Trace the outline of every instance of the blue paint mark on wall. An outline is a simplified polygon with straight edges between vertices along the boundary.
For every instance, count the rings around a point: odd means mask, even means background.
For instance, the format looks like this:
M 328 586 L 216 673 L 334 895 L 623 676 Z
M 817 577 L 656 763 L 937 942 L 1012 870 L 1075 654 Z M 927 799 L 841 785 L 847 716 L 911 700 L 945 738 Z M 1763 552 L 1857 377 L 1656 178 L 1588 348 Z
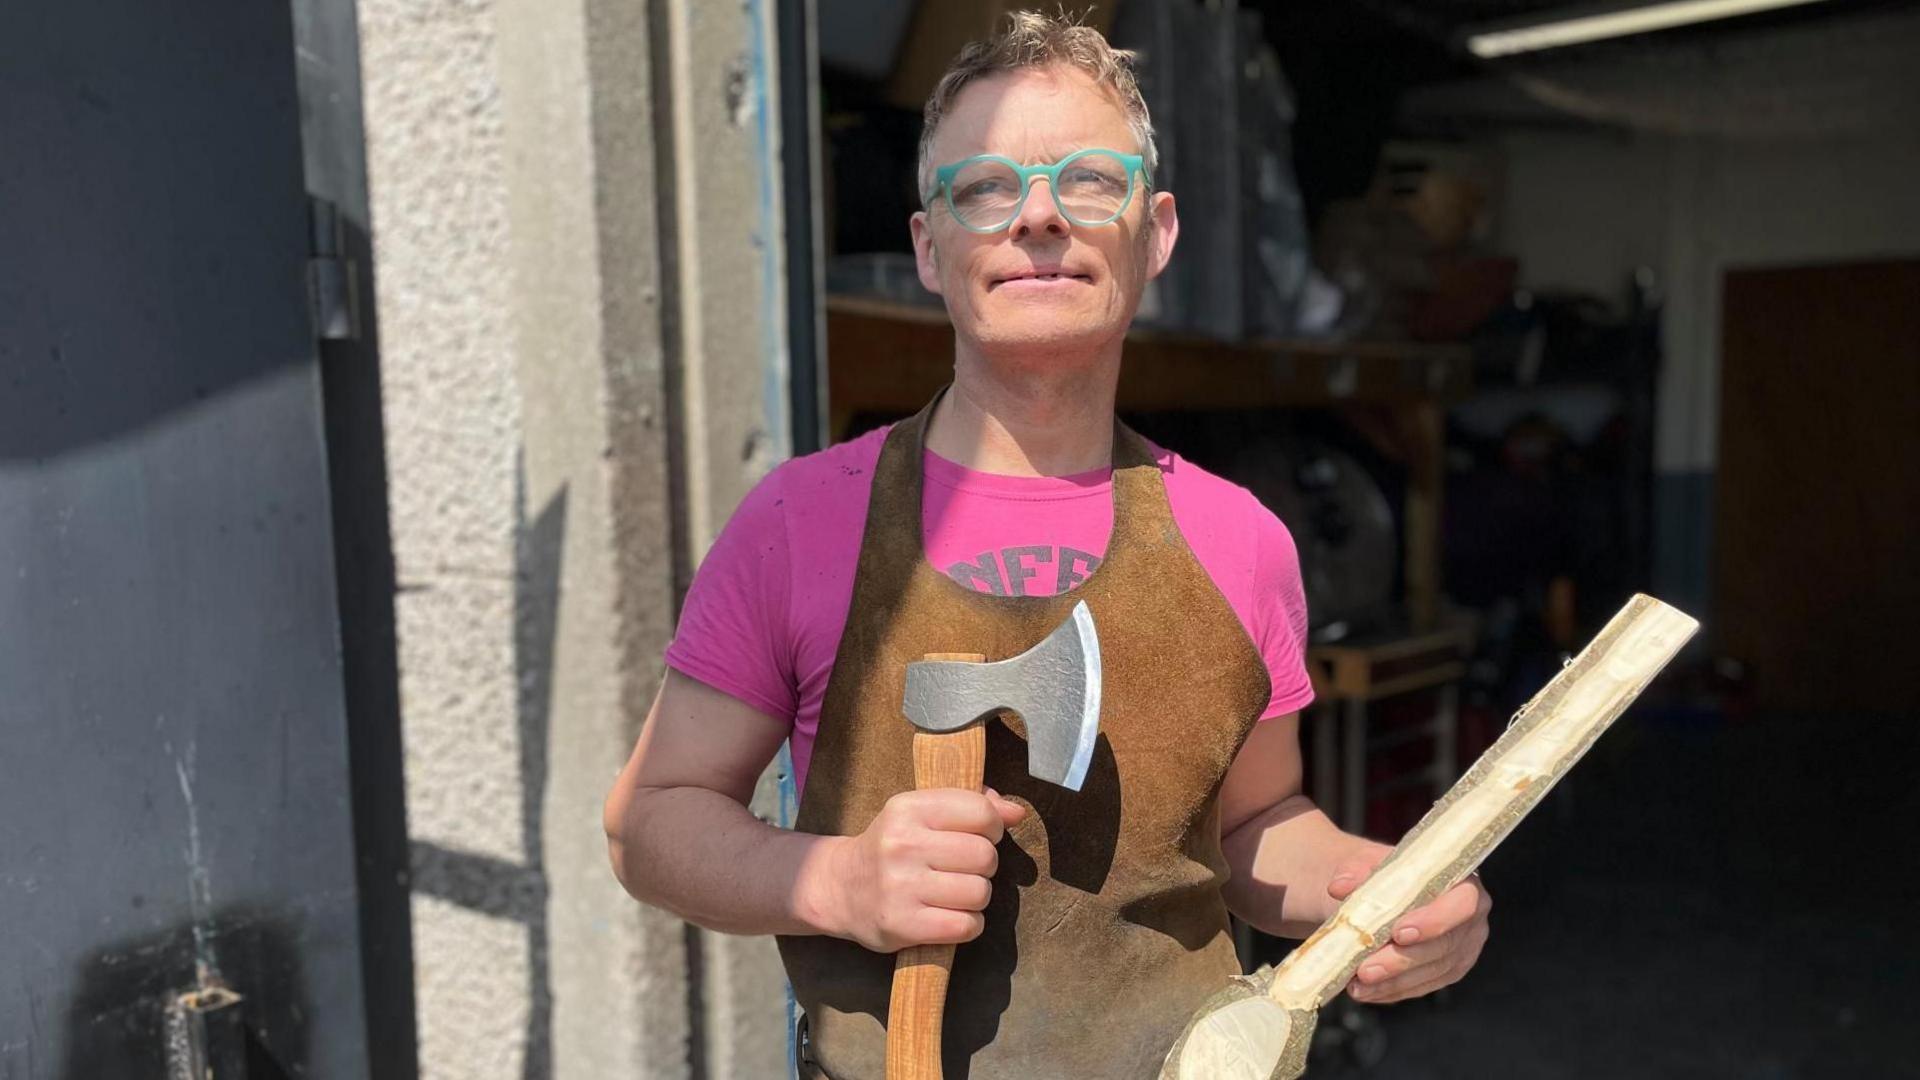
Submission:
M 762 336 L 763 410 L 772 459 L 783 459 L 791 453 L 789 371 L 783 298 L 784 266 L 779 252 L 784 232 L 776 187 L 780 169 L 780 140 L 776 128 L 775 85 L 768 33 L 772 17 L 765 0 L 746 0 L 750 39 L 750 99 L 753 103 L 758 177 L 756 237 L 762 260 L 759 313 Z

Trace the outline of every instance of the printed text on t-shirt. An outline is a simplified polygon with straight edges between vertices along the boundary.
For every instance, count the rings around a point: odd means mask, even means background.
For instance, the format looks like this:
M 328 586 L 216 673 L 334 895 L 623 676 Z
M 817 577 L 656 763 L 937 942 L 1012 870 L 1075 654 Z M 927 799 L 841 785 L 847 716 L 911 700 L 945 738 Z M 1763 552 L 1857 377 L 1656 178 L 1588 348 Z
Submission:
M 1102 563 L 1100 556 L 1068 546 L 1034 545 L 1018 545 L 980 553 L 974 560 L 954 562 L 946 571 L 951 578 L 978 591 L 999 596 L 1057 595 L 1068 591 L 1086 579 Z

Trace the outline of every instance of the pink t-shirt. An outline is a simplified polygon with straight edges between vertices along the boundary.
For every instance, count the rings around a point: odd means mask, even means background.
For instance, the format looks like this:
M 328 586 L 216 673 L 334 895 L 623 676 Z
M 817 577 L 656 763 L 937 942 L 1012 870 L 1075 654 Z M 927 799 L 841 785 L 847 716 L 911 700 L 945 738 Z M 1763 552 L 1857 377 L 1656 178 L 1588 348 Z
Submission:
M 780 465 L 744 499 L 696 573 L 665 661 L 672 667 L 788 724 L 797 787 L 804 787 L 824 695 L 844 629 L 868 507 L 871 479 L 887 430 L 883 429 Z M 932 565 L 980 591 L 1006 595 L 1039 595 L 1065 592 L 1086 578 L 1105 553 L 1113 516 L 1110 470 L 1065 477 L 1015 477 L 977 472 L 927 452 L 924 466 L 923 547 Z M 1304 661 L 1307 616 L 1296 550 L 1286 527 L 1247 491 L 1155 446 L 1173 516 L 1191 550 L 1235 612 L 1264 659 L 1274 689 L 1263 719 L 1295 712 L 1313 699 Z

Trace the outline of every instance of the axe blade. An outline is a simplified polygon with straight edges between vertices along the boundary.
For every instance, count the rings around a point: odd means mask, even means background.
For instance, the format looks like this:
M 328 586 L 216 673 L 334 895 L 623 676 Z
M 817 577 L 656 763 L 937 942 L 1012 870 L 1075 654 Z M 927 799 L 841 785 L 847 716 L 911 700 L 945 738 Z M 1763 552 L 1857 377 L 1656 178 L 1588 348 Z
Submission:
M 907 664 L 903 712 L 919 730 L 938 733 L 956 730 L 1003 710 L 1019 713 L 1027 730 L 1029 772 L 1036 777 L 1076 791 L 1082 786 L 1095 748 L 1101 702 L 1101 656 L 1091 613 L 1083 601 L 1076 603 L 1069 618 L 1036 645 L 1016 657 L 988 663 L 929 660 Z

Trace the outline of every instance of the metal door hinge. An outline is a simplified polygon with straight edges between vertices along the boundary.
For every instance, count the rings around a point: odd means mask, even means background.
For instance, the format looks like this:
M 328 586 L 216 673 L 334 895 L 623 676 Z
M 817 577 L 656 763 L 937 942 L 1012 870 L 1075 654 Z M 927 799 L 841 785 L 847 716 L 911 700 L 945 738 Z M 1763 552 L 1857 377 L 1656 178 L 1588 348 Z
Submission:
M 357 268 L 345 251 L 345 233 L 338 207 L 328 200 L 309 196 L 310 224 L 310 253 L 307 270 L 309 308 L 317 339 L 322 340 L 358 340 L 360 328 Z

